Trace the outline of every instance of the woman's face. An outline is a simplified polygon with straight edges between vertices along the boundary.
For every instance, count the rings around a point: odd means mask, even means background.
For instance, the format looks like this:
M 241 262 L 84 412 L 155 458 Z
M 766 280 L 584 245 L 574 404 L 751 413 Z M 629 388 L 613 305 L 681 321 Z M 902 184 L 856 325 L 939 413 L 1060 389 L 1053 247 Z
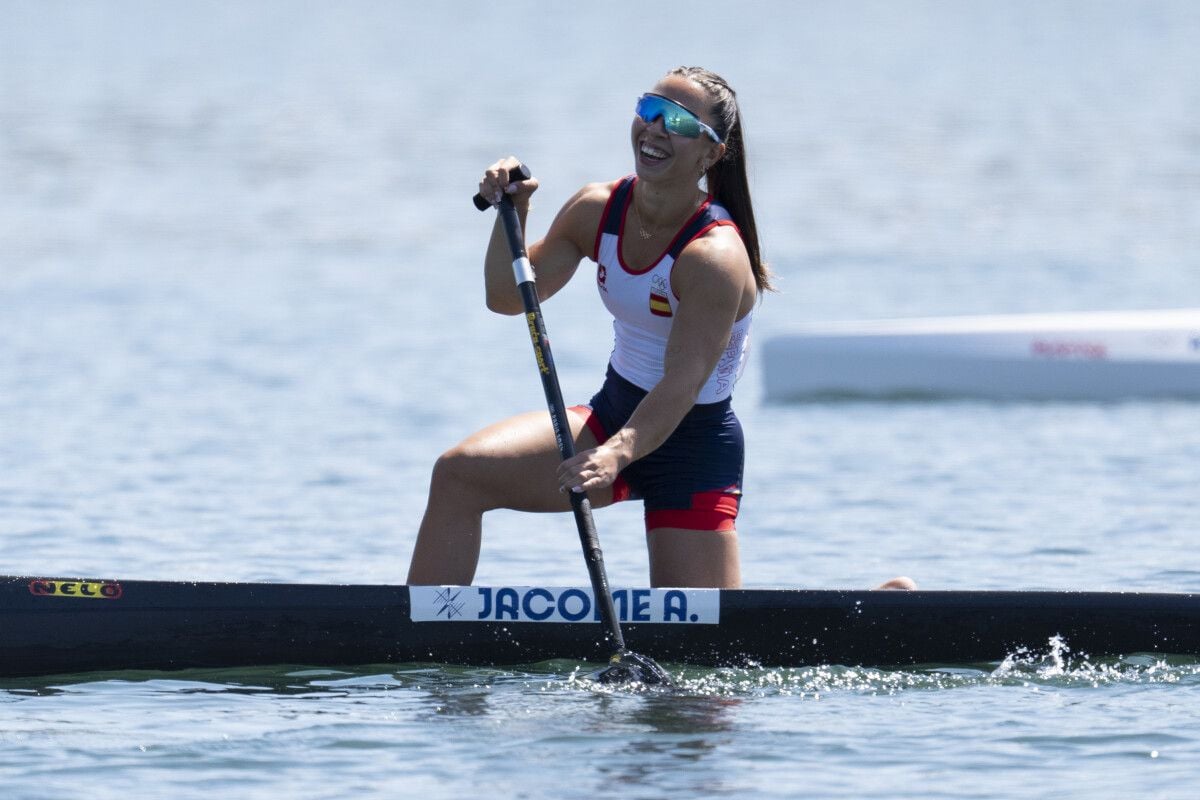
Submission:
M 631 137 L 637 173 L 642 180 L 683 180 L 694 184 L 699 178 L 724 152 L 724 146 L 715 142 L 703 133 L 697 138 L 690 138 L 668 132 L 661 117 L 648 124 L 635 113 L 631 129 Z M 669 75 L 657 83 L 649 92 L 671 99 L 696 114 L 703 123 L 715 129 L 717 121 L 707 112 L 712 102 L 706 90 L 691 80 L 677 75 Z

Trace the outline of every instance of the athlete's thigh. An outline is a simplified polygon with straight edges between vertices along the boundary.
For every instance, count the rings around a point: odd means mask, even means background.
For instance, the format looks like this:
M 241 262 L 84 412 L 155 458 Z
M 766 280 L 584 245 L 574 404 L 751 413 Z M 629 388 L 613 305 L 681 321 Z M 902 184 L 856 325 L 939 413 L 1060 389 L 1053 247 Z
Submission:
M 548 412 L 528 412 L 495 423 L 473 434 L 446 454 L 459 475 L 484 492 L 493 507 L 542 512 L 571 510 L 570 501 L 559 489 L 555 471 L 562 460 Z M 598 442 L 579 415 L 569 410 L 567 415 L 577 450 L 595 447 Z M 605 498 L 590 497 L 594 507 L 606 506 L 612 499 L 604 491 Z
M 653 529 L 647 532 L 651 585 L 657 587 L 738 588 L 741 583 L 737 533 L 733 530 L 703 531 L 666 527 Z

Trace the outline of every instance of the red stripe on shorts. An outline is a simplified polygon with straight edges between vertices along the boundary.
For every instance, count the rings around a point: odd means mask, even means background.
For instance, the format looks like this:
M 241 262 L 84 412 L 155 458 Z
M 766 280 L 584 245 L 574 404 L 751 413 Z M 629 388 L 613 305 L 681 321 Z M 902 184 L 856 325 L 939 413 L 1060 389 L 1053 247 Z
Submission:
M 645 517 L 647 531 L 659 528 L 676 528 L 700 531 L 725 531 L 734 530 L 740 502 L 739 495 L 718 491 L 712 491 L 692 494 L 692 508 L 647 511 Z

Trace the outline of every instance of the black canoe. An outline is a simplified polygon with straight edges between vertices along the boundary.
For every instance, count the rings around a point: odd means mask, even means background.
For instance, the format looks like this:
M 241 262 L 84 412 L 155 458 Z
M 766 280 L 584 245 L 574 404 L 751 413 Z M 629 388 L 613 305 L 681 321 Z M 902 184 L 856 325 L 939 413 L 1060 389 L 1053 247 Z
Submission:
M 423 662 L 477 665 L 529 664 L 552 659 L 604 662 L 609 651 L 586 589 L 535 587 L 433 587 L 129 581 L 0 576 L 0 676 L 13 677 L 118 670 L 161 670 L 278 665 L 335 666 Z M 1059 636 L 1073 652 L 1095 658 L 1154 653 L 1200 656 L 1200 594 L 1032 591 L 649 590 L 614 590 L 629 648 L 663 663 L 740 666 L 961 664 L 998 661 L 1022 649 L 1043 650 Z

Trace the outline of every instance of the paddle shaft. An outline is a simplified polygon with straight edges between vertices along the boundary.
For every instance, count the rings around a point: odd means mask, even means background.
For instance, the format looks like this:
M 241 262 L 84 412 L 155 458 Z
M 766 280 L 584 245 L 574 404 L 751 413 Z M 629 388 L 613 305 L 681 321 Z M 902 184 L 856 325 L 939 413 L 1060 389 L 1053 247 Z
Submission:
M 558 448 L 562 459 L 566 460 L 576 453 L 536 288 L 534 274 L 525 249 L 520 219 L 511 198 L 506 195 L 501 198 L 498 209 L 512 256 L 514 275 L 525 311 L 525 315 Z M 589 500 L 584 492 L 571 491 L 569 495 L 595 600 L 609 637 L 619 652 L 625 652 L 624 638 L 618 621 Z

